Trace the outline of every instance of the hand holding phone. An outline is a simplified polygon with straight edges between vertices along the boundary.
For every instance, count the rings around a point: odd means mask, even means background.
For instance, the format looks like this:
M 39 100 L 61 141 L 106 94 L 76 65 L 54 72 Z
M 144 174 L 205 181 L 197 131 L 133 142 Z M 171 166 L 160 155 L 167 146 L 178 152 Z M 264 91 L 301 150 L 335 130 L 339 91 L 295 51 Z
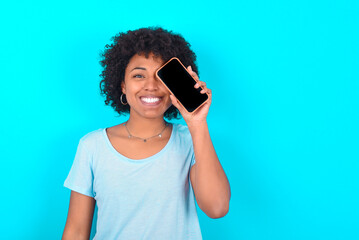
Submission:
M 203 88 L 200 87 L 196 89 L 194 86 L 197 82 L 190 74 L 177 57 L 173 57 L 160 68 L 156 72 L 157 76 L 171 93 L 177 98 L 179 102 L 186 110 L 186 111 L 191 113 L 195 111 L 208 101 L 209 97 L 207 93 L 204 94 L 200 93 Z

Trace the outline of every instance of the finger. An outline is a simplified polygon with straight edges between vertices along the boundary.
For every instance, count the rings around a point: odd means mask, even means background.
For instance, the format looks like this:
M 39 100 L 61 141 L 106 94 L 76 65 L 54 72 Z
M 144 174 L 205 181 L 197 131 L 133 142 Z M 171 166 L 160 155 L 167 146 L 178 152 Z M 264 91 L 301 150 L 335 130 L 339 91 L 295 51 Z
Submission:
M 183 110 L 183 108 L 178 102 L 177 98 L 173 95 L 171 93 L 170 98 L 171 100 L 173 105 L 180 111 L 181 114 Z
M 195 85 L 196 88 L 201 87 L 199 86 L 204 87 L 205 85 L 205 83 L 201 81 L 197 81 Z
M 193 78 L 198 81 L 199 81 L 199 78 L 197 74 L 196 73 L 192 71 L 191 73 L 190 73 Z
M 177 99 L 174 97 L 175 96 L 171 94 L 170 97 L 172 103 L 177 109 L 178 104 Z
M 188 66 L 187 69 L 192 77 L 196 79 L 197 80 L 199 80 L 199 78 L 197 74 L 195 74 L 197 73 L 193 71 L 191 66 Z
M 201 89 L 200 93 L 206 93 L 211 94 L 212 92 L 210 89 L 206 88 L 202 90 Z
M 206 83 L 202 81 L 198 81 L 195 85 L 195 88 L 202 87 L 202 88 L 206 88 Z

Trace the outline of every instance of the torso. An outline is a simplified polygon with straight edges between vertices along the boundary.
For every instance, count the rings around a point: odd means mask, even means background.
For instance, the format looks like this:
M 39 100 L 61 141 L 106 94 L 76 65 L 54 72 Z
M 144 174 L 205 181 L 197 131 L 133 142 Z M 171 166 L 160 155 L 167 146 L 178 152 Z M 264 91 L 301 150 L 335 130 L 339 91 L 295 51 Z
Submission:
M 162 137 L 155 137 L 150 139 L 145 142 L 140 139 L 134 138 L 128 138 L 128 134 L 123 124 L 121 124 L 106 129 L 107 135 L 112 145 L 116 150 L 118 152 L 122 155 L 126 157 L 134 160 L 138 160 L 147 158 L 154 155 L 159 152 L 165 147 L 169 140 L 171 135 L 173 125 L 171 124 L 167 127 L 162 134 Z

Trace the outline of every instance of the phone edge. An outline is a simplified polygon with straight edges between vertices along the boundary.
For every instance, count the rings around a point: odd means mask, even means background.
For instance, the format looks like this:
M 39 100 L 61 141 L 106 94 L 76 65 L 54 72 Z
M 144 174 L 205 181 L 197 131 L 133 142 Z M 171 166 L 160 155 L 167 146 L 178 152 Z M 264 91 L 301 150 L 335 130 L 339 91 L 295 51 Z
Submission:
M 207 100 L 206 100 L 194 110 L 190 112 L 188 111 L 186 107 L 183 106 L 183 105 L 177 98 L 173 93 L 162 80 L 158 75 L 158 72 L 166 65 L 171 61 L 174 59 L 175 59 L 180 63 L 190 76 L 194 80 L 197 82 L 199 81 L 192 77 L 192 76 L 188 71 L 187 69 L 177 57 L 173 57 L 170 59 L 165 63 L 158 69 L 156 71 L 156 76 L 163 84 L 172 95 L 175 96 L 178 101 L 179 104 L 184 108 L 187 113 L 189 113 L 193 114 L 195 112 L 207 102 L 208 102 L 209 98 L 209 96 L 207 92 L 204 94 L 207 94 Z M 202 90 L 204 89 L 201 86 Z

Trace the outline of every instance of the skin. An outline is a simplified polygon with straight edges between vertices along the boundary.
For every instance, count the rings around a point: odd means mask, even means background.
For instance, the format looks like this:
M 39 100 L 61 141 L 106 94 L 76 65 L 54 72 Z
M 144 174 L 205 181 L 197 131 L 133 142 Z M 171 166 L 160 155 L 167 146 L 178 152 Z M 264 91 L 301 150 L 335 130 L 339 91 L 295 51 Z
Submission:
M 229 209 L 229 202 L 231 194 L 228 180 L 218 159 L 211 140 L 206 119 L 212 99 L 212 92 L 189 66 L 186 70 L 198 81 L 194 88 L 203 87 L 201 94 L 209 94 L 209 100 L 193 113 L 188 113 L 169 92 L 155 75 L 156 70 L 165 63 L 161 58 L 157 58 L 151 53 L 147 59 L 144 55 L 135 54 L 131 59 L 125 71 L 125 78 L 122 84 L 122 90 L 130 107 L 130 115 L 127 126 L 132 135 L 143 138 L 147 138 L 157 134 L 165 127 L 164 112 L 173 104 L 180 112 L 188 127 L 192 137 L 196 161 L 190 171 L 190 179 L 198 205 L 205 214 L 212 218 L 220 218 L 225 216 Z M 166 127 L 161 138 L 157 137 L 149 139 L 146 143 L 136 138 L 128 138 L 128 134 L 122 123 L 107 129 L 107 134 L 111 143 L 115 149 L 123 155 L 134 160 L 144 159 L 157 153 L 168 143 L 172 130 L 172 126 Z M 72 191 L 68 216 L 62 239 L 89 239 L 95 203 L 93 198 Z M 143 97 L 157 97 L 161 99 L 156 104 L 143 102 Z
M 229 182 L 220 163 L 211 140 L 208 127 L 207 120 L 206 120 L 212 99 L 212 91 L 208 89 L 205 82 L 199 80 L 197 75 L 189 65 L 187 70 L 197 82 L 194 87 L 196 88 L 200 87 L 202 88 L 201 93 L 203 94 L 207 93 L 209 97 L 208 101 L 199 108 L 199 109 L 192 113 L 187 112 L 178 102 L 178 100 L 172 95 L 170 96 L 172 103 L 180 112 L 188 127 L 192 137 L 196 162 L 192 167 L 190 171 L 190 178 L 198 205 L 205 214 L 212 218 L 219 218 L 223 217 L 228 213 L 231 194 Z

